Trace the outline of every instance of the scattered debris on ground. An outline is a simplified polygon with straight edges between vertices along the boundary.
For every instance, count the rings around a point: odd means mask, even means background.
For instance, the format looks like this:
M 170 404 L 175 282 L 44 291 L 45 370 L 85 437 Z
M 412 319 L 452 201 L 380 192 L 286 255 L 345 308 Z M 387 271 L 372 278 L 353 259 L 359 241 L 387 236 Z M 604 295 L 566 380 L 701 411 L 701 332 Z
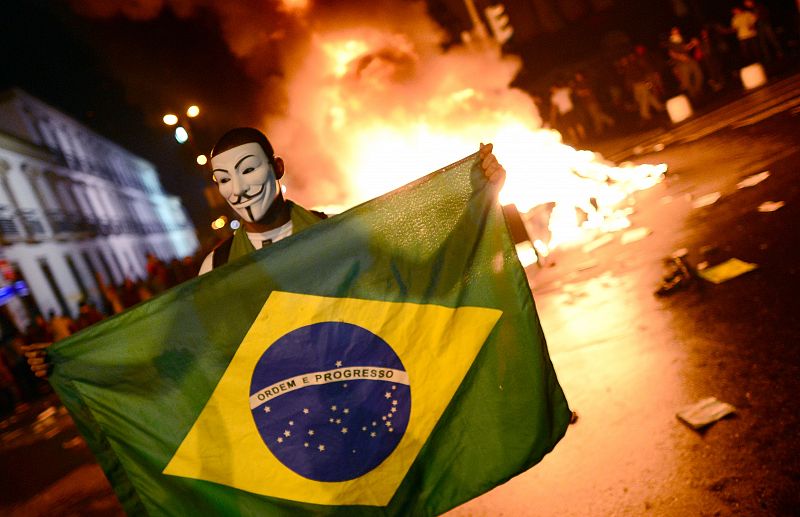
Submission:
M 664 259 L 665 272 L 660 285 L 655 294 L 659 296 L 668 295 L 679 289 L 690 286 L 696 275 L 686 260 L 688 253 L 687 248 L 682 248 L 672 253 L 670 257 Z
M 576 269 L 580 272 L 590 269 L 591 269 L 599 265 L 599 262 L 596 260 L 591 260 L 587 261 L 577 265 Z
M 785 206 L 785 203 L 782 201 L 767 201 L 758 206 L 758 212 L 773 212 Z
M 742 180 L 737 183 L 737 189 L 741 189 L 755 186 L 765 180 L 770 176 L 770 171 L 765 171 L 760 173 L 750 176 Z
M 697 430 L 702 428 L 721 419 L 726 416 L 735 412 L 736 408 L 730 404 L 720 401 L 714 397 L 707 397 L 693 404 L 684 407 L 676 413 L 677 418 L 693 429 Z
M 692 201 L 692 208 L 700 208 L 711 205 L 715 203 L 719 200 L 721 196 L 721 192 L 712 192 L 714 193 L 707 194 L 697 198 Z
M 629 230 L 622 234 L 620 240 L 621 244 L 625 245 L 631 243 L 636 242 L 643 239 L 652 234 L 652 230 L 644 227 L 640 227 L 635 229 Z
M 713 267 L 708 267 L 696 273 L 701 277 L 715 284 L 719 284 L 753 270 L 758 268 L 757 264 L 745 262 L 736 258 L 732 258 Z
M 604 235 L 586 244 L 582 248 L 583 253 L 588 253 L 605 245 L 613 241 L 613 236 L 609 234 L 604 234 Z

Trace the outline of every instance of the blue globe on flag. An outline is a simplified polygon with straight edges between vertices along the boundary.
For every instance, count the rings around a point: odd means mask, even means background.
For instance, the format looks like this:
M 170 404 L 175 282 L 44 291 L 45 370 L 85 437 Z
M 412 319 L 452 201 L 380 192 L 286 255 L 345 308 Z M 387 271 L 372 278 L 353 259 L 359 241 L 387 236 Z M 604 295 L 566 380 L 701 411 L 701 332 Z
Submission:
M 411 396 L 408 375 L 398 356 L 382 338 L 360 326 L 342 322 L 324 322 L 301 327 L 282 336 L 264 352 L 254 368 L 250 388 L 250 408 L 261 438 L 275 457 L 288 468 L 302 476 L 316 481 L 339 482 L 357 478 L 376 468 L 394 451 L 406 430 L 411 410 Z

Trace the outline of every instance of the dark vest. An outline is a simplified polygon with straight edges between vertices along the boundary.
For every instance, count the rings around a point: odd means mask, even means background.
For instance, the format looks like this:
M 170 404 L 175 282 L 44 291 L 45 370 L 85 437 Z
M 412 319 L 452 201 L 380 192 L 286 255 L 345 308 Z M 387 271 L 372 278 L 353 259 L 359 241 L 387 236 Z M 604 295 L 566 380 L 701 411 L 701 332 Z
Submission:
M 212 270 L 227 263 L 229 259 L 230 251 L 234 236 L 232 234 L 216 246 L 213 251 L 212 260 Z M 310 210 L 309 212 L 321 220 L 328 217 L 327 215 L 321 212 Z M 296 226 L 296 224 L 293 217 L 293 226 Z M 297 230 L 293 227 L 293 235 Z

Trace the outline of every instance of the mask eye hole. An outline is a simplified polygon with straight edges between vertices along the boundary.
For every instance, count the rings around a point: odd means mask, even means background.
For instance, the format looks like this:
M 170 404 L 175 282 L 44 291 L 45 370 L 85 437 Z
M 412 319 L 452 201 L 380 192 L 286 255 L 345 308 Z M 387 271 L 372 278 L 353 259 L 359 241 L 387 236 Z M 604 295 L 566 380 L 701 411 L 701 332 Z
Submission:
M 244 176 L 244 174 L 248 174 L 254 171 L 255 169 L 252 167 L 246 167 L 242 173 Z

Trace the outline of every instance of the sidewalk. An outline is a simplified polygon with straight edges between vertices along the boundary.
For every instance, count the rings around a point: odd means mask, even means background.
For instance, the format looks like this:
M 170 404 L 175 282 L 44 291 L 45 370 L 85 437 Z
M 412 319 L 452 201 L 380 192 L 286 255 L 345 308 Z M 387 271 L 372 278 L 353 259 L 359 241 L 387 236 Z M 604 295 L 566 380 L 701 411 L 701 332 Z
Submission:
M 628 160 L 633 160 L 640 156 L 659 150 L 655 146 L 681 142 L 680 138 L 672 138 L 667 135 L 676 131 L 684 132 L 693 127 L 700 126 L 716 112 L 753 96 L 760 95 L 764 90 L 780 89 L 780 85 L 798 81 L 796 77 L 800 73 L 797 63 L 786 61 L 781 69 L 768 75 L 766 85 L 748 91 L 741 85 L 730 85 L 725 89 L 716 93 L 707 93 L 705 98 L 693 108 L 693 116 L 677 124 L 671 123 L 665 113 L 662 124 L 653 124 L 641 130 L 632 130 L 627 133 L 591 142 L 586 147 L 595 152 L 599 152 L 605 158 L 617 163 Z M 725 127 L 723 125 L 710 128 L 705 134 L 709 134 Z

